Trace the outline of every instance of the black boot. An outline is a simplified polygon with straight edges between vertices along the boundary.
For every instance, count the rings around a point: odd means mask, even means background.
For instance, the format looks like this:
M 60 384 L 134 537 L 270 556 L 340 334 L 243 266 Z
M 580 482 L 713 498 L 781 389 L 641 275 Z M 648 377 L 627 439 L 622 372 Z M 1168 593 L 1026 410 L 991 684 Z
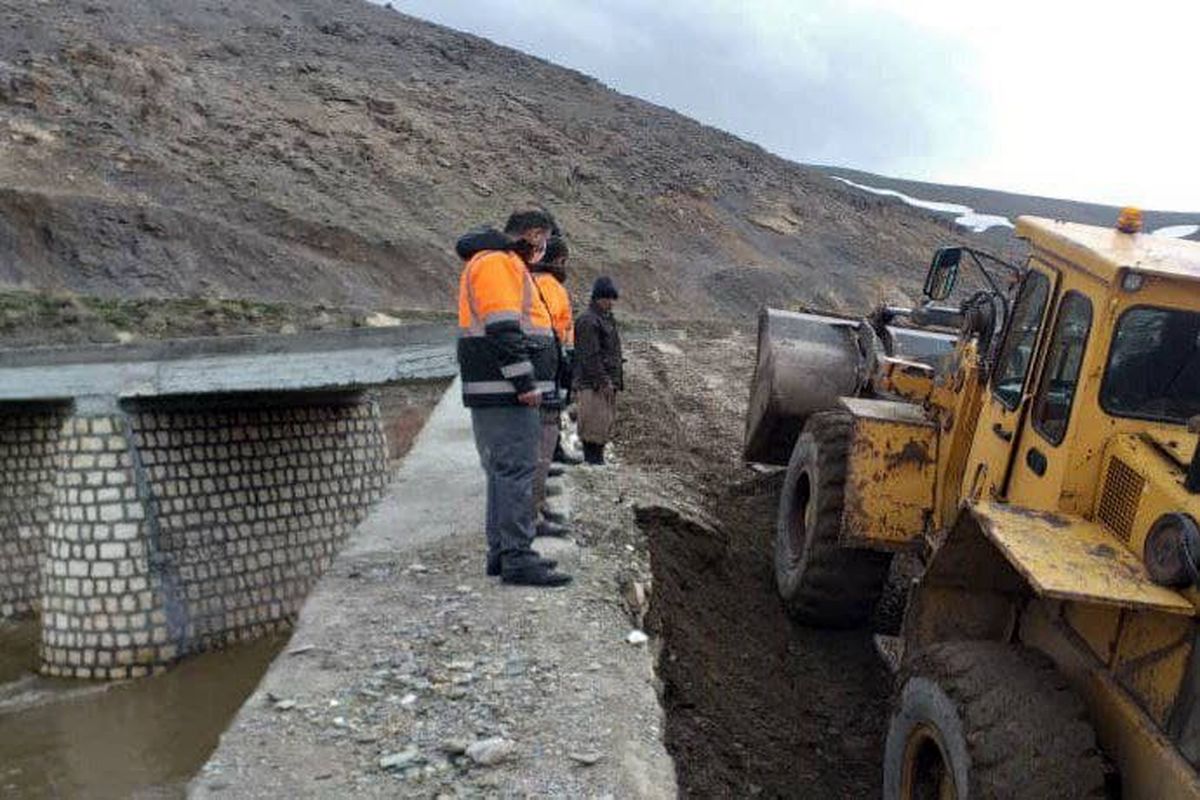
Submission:
M 499 556 L 492 557 L 490 554 L 487 559 L 486 570 L 486 575 L 491 577 L 500 576 L 502 573 L 501 561 Z M 545 558 L 539 556 L 535 562 L 547 570 L 553 570 L 557 565 L 557 561 L 553 559 Z
M 572 576 L 554 571 L 535 562 L 528 562 L 513 568 L 505 568 L 502 573 L 501 581 L 506 584 L 529 586 L 542 586 L 553 587 L 566 585 L 572 581 Z
M 583 445 L 585 463 L 592 465 L 602 465 L 605 463 L 604 458 L 604 444 L 599 444 L 584 442 Z
M 566 514 L 556 511 L 547 505 L 543 505 L 540 510 L 541 518 L 547 521 L 561 525 L 565 525 L 569 520 Z

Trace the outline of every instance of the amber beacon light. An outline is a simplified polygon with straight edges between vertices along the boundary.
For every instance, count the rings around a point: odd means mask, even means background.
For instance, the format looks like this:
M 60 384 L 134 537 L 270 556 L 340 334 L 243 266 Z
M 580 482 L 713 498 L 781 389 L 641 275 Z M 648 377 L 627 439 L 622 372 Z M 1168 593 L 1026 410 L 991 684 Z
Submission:
M 1139 208 L 1131 207 L 1125 207 L 1120 211 L 1117 222 L 1117 229 L 1123 233 L 1132 234 L 1141 232 L 1143 227 L 1143 222 L 1142 213 Z

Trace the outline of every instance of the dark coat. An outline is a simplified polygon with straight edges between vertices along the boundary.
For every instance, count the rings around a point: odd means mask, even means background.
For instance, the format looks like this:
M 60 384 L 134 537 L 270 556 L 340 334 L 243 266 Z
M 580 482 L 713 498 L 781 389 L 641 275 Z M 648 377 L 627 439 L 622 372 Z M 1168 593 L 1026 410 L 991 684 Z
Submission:
M 575 321 L 574 386 L 590 389 L 600 389 L 609 381 L 618 390 L 623 390 L 623 362 L 620 338 L 615 320 L 611 312 L 604 312 L 593 302 Z

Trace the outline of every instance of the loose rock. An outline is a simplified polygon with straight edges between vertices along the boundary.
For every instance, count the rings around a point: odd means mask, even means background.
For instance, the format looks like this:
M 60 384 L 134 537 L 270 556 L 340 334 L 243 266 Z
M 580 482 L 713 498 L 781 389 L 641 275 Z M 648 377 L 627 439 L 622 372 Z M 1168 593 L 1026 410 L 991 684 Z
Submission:
M 465 755 L 471 742 L 459 739 L 449 739 L 442 742 L 440 746 L 442 751 L 449 755 L 456 756 Z
M 499 737 L 476 741 L 467 747 L 466 754 L 475 763 L 482 766 L 494 766 L 510 758 L 515 751 L 515 744 L 508 740 Z
M 398 770 L 426 763 L 425 759 L 415 746 L 410 746 L 402 751 L 384 756 L 379 761 L 379 766 L 385 770 Z
M 568 758 L 583 766 L 590 766 L 594 765 L 600 761 L 602 757 L 599 753 L 588 751 L 584 752 L 574 752 L 568 753 Z

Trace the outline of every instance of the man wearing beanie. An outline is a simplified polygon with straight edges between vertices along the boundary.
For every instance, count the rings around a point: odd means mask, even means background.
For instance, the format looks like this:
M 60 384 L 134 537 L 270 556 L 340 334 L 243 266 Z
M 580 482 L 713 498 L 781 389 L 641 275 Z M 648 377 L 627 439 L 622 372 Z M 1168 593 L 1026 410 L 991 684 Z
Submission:
M 575 330 L 576 344 L 573 382 L 578 399 L 578 433 L 583 444 L 585 463 L 597 465 L 604 463 L 604 448 L 609 439 L 615 416 L 615 397 L 617 391 L 623 390 L 623 370 L 620 340 L 612 309 L 619 295 L 612 278 L 601 276 L 594 283 L 589 307 L 576 319 Z

